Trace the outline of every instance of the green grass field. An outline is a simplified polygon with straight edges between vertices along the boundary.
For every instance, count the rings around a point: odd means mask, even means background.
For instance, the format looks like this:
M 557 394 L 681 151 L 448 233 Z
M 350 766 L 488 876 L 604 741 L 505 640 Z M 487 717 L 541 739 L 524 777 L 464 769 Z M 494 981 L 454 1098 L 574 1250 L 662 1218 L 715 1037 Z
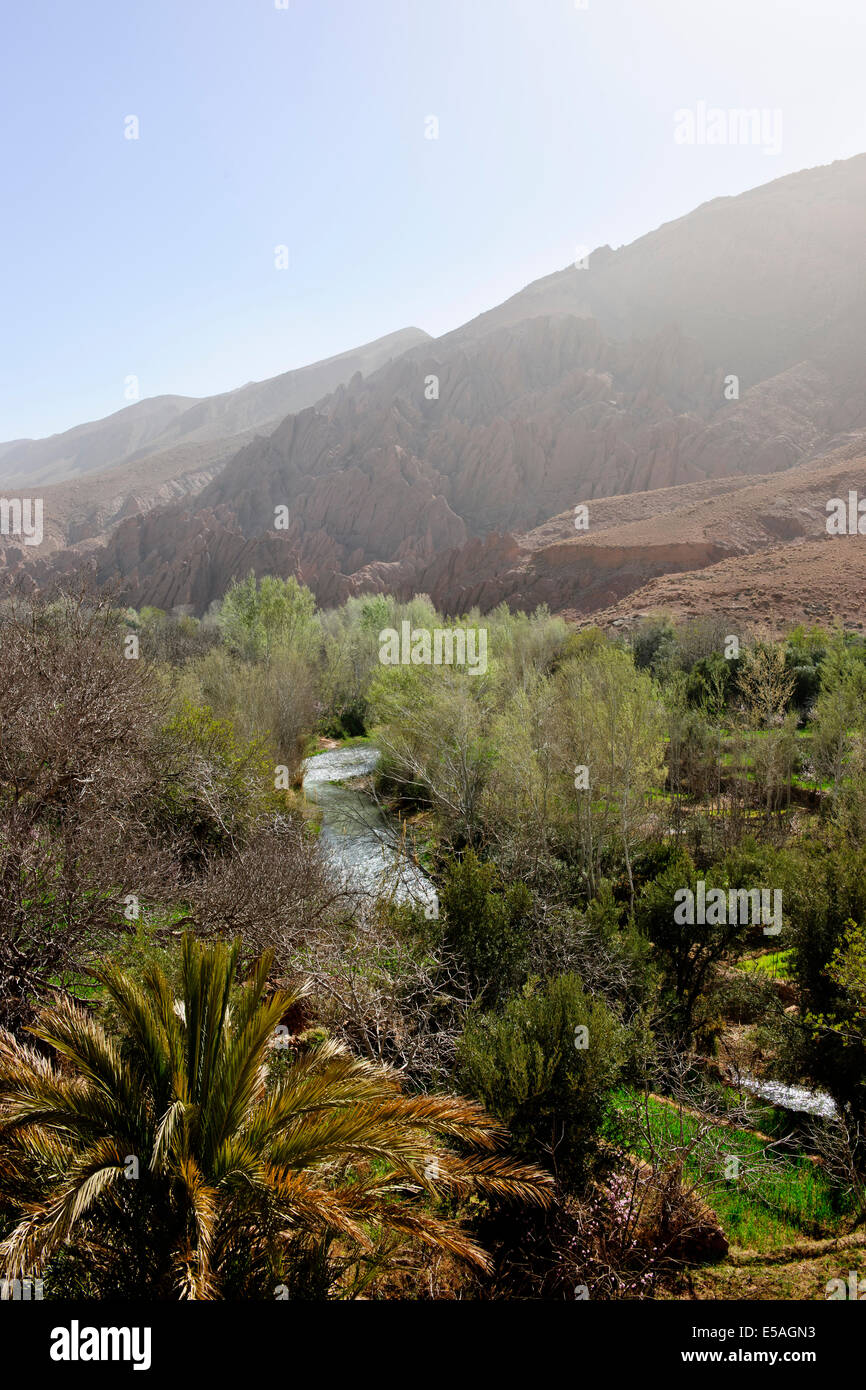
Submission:
M 689 1150 L 704 1120 L 649 1098 L 649 1114 L 654 1144 L 673 1160 L 682 1156 L 687 1181 L 700 1183 L 700 1195 L 715 1211 L 731 1245 L 766 1252 L 802 1239 L 831 1236 L 844 1230 L 845 1208 L 836 1191 L 830 1185 L 820 1167 L 802 1154 L 776 1155 L 756 1133 L 723 1125 L 715 1126 L 699 1147 Z M 625 1092 L 618 1095 L 610 1133 L 629 1134 L 629 1102 Z M 651 1156 L 646 1140 L 631 1140 L 630 1151 L 645 1161 Z M 733 1170 L 732 1157 L 739 1161 L 738 1177 L 725 1177 L 725 1170 Z
M 770 952 L 763 955 L 747 958 L 738 962 L 737 968 L 743 971 L 761 973 L 777 979 L 785 979 L 790 978 L 793 953 L 792 949 Z

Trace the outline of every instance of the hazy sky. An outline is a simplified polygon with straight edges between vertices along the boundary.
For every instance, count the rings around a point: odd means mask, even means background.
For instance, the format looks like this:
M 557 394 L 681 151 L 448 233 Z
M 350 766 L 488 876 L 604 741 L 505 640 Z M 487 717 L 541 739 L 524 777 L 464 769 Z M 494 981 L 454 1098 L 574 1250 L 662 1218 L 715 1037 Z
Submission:
M 622 244 L 716 195 L 736 193 L 792 171 L 866 151 L 866 0 L 589 0 L 586 10 L 572 0 L 288 0 L 285 10 L 270 0 L 40 0 L 6 8 L 0 52 L 0 129 L 2 136 L 0 439 L 44 435 L 124 407 L 126 378 L 137 376 L 141 394 L 206 395 L 296 367 L 413 323 L 438 335 L 573 259 L 576 245 Z M 754 107 L 783 113 L 782 152 L 767 154 L 760 145 L 681 145 L 674 141 L 674 111 L 709 107 Z M 288 246 L 288 270 L 275 267 L 275 246 Z M 139 119 L 139 139 L 124 138 L 130 115 Z M 439 119 L 438 139 L 425 138 L 430 115 Z

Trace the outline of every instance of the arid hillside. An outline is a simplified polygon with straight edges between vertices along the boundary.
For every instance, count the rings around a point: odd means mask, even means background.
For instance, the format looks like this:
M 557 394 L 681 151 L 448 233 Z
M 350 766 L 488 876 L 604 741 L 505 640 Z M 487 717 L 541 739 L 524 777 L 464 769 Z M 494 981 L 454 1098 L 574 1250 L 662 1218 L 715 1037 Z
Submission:
M 368 374 L 428 337 L 421 329 L 407 328 L 339 355 L 211 397 L 160 396 L 139 401 L 110 416 L 43 439 L 0 443 L 0 485 L 9 489 L 40 489 L 50 521 L 49 534 L 52 543 L 75 543 L 84 536 L 102 534 L 113 518 L 195 490 L 256 434 L 267 434 L 288 414 L 308 407 L 357 375 Z
M 41 584 L 84 571 L 134 603 L 203 611 L 242 572 L 296 574 L 327 604 L 364 591 L 429 592 L 451 611 L 476 603 L 535 604 L 582 614 L 605 610 L 664 574 L 692 571 L 809 539 L 833 490 L 823 471 L 866 452 L 866 156 L 778 180 L 736 198 L 716 200 L 618 251 L 593 254 L 587 270 L 569 269 L 541 281 L 456 332 L 412 346 L 244 443 L 225 460 L 217 432 L 223 407 L 196 404 L 163 425 L 161 451 L 149 445 L 147 497 L 140 497 L 130 476 L 45 496 L 47 544 L 27 553 L 10 537 L 4 550 L 8 578 Z M 576 535 L 569 518 L 578 504 L 591 504 L 590 530 Z
M 863 583 L 857 584 L 861 564 L 866 564 L 866 544 L 862 535 L 829 535 L 827 503 L 833 498 L 847 499 L 851 491 L 866 499 L 866 434 L 829 453 L 781 474 L 726 479 L 599 500 L 588 507 L 588 529 L 577 532 L 573 513 L 566 513 L 525 534 L 492 537 L 441 557 L 421 577 L 421 586 L 453 612 L 476 605 L 486 609 L 506 600 L 512 607 L 531 608 L 543 603 L 577 617 L 609 621 L 626 619 L 645 610 L 663 609 L 686 616 L 709 612 L 754 610 L 780 629 L 811 616 L 836 617 L 857 627 L 862 611 Z

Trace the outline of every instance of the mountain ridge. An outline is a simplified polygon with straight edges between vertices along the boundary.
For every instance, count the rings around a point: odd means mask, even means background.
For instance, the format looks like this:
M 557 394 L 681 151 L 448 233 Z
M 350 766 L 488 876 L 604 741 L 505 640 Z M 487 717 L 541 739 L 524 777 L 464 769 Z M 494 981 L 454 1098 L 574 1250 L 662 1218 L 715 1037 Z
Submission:
M 106 544 L 36 558 L 7 543 L 3 550 L 9 578 L 25 572 L 33 584 L 86 573 L 99 585 L 113 584 L 129 603 L 203 611 L 240 572 L 296 574 L 327 604 L 366 591 L 427 589 L 450 609 L 478 601 L 530 601 L 507 577 L 523 553 L 536 550 L 531 534 L 574 505 L 606 498 L 625 511 L 623 497 L 669 488 L 703 489 L 723 478 L 782 475 L 845 447 L 866 450 L 866 255 L 866 155 L 779 179 L 736 197 L 713 200 L 618 250 L 591 254 L 589 270 L 557 271 L 440 339 L 425 339 L 245 442 L 194 488 L 140 516 L 122 517 Z M 596 560 L 621 573 L 599 611 L 654 578 L 640 539 L 625 537 L 614 561 L 612 542 L 596 547 Z M 693 570 L 731 558 L 724 543 L 696 534 L 677 541 L 676 566 Z M 575 580 L 562 569 L 553 584 L 529 586 L 553 606 L 574 608 Z M 275 510 L 288 507 L 289 529 L 274 531 Z M 593 546 L 588 541 L 575 565 L 583 573 Z M 552 575 L 554 551 L 541 546 Z
M 108 416 L 41 439 L 0 442 L 0 486 L 52 484 L 146 458 L 179 443 L 212 443 L 225 439 L 224 457 L 232 451 L 231 438 L 257 431 L 265 432 L 294 410 L 305 408 L 359 372 L 363 375 L 400 353 L 429 339 L 423 329 L 405 328 L 333 356 L 278 375 L 206 397 L 167 395 L 144 398 Z M 73 451 L 76 440 L 83 440 L 84 461 Z

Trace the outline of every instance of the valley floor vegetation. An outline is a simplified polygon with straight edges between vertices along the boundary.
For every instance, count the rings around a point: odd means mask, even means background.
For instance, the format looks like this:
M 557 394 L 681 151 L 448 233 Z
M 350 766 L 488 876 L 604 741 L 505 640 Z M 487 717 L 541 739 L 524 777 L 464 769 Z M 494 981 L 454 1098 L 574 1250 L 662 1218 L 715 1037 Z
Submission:
M 5 604 L 0 623 L 0 1278 L 41 1279 L 45 1298 L 602 1299 L 756 1296 L 822 1298 L 866 1239 L 866 642 L 852 631 L 797 628 L 785 638 L 651 616 L 611 637 L 540 611 L 444 617 L 424 598 L 359 597 L 325 612 L 297 580 L 248 576 L 201 620 L 75 596 Z M 354 740 L 381 754 L 365 788 L 435 888 L 436 907 L 359 894 L 335 874 L 301 783 L 304 760 Z M 413 629 L 486 628 L 487 669 L 381 663 L 379 633 L 407 621 Z M 687 891 L 705 903 L 781 895 L 778 933 L 757 913 L 676 911 Z

